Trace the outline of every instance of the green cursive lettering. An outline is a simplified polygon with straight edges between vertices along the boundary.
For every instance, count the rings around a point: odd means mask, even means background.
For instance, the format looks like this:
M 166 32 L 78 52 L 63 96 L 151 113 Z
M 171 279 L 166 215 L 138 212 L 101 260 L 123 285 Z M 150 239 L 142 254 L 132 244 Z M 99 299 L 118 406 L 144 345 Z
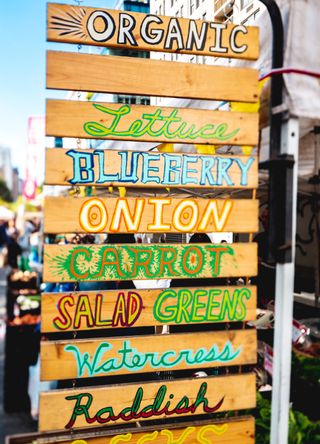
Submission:
M 89 135 L 97 138 L 110 137 L 117 137 L 140 138 L 146 135 L 155 138 L 164 138 L 170 140 L 175 139 L 194 140 L 198 138 L 209 140 L 226 141 L 234 137 L 240 131 L 240 127 L 228 133 L 228 123 L 212 124 L 207 124 L 197 129 L 195 124 L 189 125 L 178 116 L 179 110 L 174 108 L 168 116 L 162 115 L 162 110 L 158 108 L 154 113 L 146 113 L 142 114 L 141 118 L 134 121 L 127 130 L 119 130 L 118 128 L 122 117 L 130 114 L 131 110 L 130 105 L 123 105 L 117 110 L 105 106 L 100 104 L 93 104 L 94 108 L 113 117 L 112 124 L 108 127 L 96 121 L 90 121 L 85 123 L 83 127 L 85 132 Z

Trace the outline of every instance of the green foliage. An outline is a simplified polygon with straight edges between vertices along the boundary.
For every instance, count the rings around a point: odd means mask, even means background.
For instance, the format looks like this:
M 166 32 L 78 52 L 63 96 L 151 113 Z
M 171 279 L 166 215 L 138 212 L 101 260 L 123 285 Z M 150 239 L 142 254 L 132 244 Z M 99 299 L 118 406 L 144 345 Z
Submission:
M 270 435 L 271 413 L 271 405 L 270 401 L 266 399 L 258 392 L 257 395 L 257 404 L 256 427 L 256 442 L 260 444 L 269 444 Z
M 289 444 L 313 444 L 320 443 L 320 421 L 316 422 L 311 422 L 308 417 L 301 413 L 296 411 L 290 410 L 289 415 Z
M 289 415 L 289 437 L 288 444 L 316 444 L 320 443 L 320 421 L 316 422 L 309 421 L 309 418 L 300 412 L 291 409 Z M 271 405 L 270 401 L 262 397 L 261 393 L 257 393 L 257 405 L 256 428 L 256 442 L 260 444 L 269 444 L 270 440 Z
M 13 198 L 11 192 L 7 186 L 6 182 L 2 179 L 0 179 L 0 199 L 1 199 L 6 202 L 12 202 L 13 200 Z
M 299 355 L 293 352 L 292 357 L 292 374 L 295 379 L 299 379 L 311 386 L 318 389 L 320 382 L 320 357 L 310 357 Z

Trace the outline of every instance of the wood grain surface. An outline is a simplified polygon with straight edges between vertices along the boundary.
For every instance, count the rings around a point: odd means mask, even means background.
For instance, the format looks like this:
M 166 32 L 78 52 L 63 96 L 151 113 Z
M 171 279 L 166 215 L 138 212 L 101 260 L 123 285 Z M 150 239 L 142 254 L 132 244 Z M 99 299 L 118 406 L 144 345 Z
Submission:
M 227 100 L 242 102 L 258 102 L 258 71 L 250 68 L 235 68 L 162 61 L 132 57 L 96 55 L 54 51 L 47 51 L 47 79 L 46 86 L 50 89 L 56 89 L 92 92 L 147 95 L 163 97 L 172 97 L 213 100 Z
M 54 42 L 104 46 L 112 48 L 123 48 L 148 51 L 172 52 L 254 60 L 258 58 L 259 52 L 259 27 L 253 27 L 237 26 L 229 23 L 225 25 L 199 20 L 192 20 L 185 18 L 176 18 L 124 11 L 92 8 L 72 5 L 54 4 L 48 3 L 48 16 L 47 39 Z M 123 40 L 119 38 L 120 23 L 122 23 L 123 14 L 129 15 L 134 25 L 132 29 L 132 38 Z M 172 46 L 167 38 L 169 28 L 173 25 L 181 31 L 181 38 L 178 43 L 174 38 Z M 198 45 L 191 45 L 191 39 L 195 35 L 202 36 Z M 221 28 L 221 43 L 216 50 L 216 37 L 220 36 L 215 26 Z M 160 38 L 155 37 L 155 33 L 162 34 Z M 233 40 L 232 36 L 234 32 L 238 33 Z M 235 49 L 232 43 L 237 44 Z M 192 31 L 193 27 L 196 32 Z
M 243 113 L 223 111 L 216 111 L 185 108 L 167 108 L 151 106 L 133 105 L 114 103 L 108 103 L 59 100 L 47 100 L 46 111 L 46 132 L 47 136 L 140 141 L 199 144 L 232 145 L 258 145 L 258 132 L 259 118 L 257 113 Z
M 183 279 L 213 277 L 230 277 L 253 276 L 257 275 L 257 243 L 237 243 L 233 244 L 126 244 L 114 245 L 110 244 L 100 245 L 44 245 L 44 265 L 43 278 L 44 282 L 109 281 L 128 280 L 135 279 L 139 280 L 152 279 Z
M 194 199 L 156 198 L 103 198 L 91 197 L 87 198 L 61 197 L 46 197 L 44 205 L 44 233 L 125 233 L 129 232 L 134 233 L 197 232 L 221 232 L 252 233 L 258 231 L 258 215 L 259 205 L 258 200 L 246 199 L 204 199 L 198 198 Z M 161 223 L 156 219 L 160 207 Z
M 255 374 L 251 374 L 235 375 L 171 381 L 150 382 L 139 384 L 127 384 L 59 390 L 40 393 L 40 401 L 39 430 L 44 431 L 76 429 L 80 428 L 101 427 L 139 420 L 142 414 L 145 420 L 168 417 L 183 416 L 206 413 L 210 411 L 224 411 L 254 408 L 256 404 L 256 379 Z M 130 411 L 138 395 L 141 401 L 135 404 L 133 418 Z M 169 400 L 166 409 L 162 409 Z M 160 403 L 159 393 L 162 394 Z

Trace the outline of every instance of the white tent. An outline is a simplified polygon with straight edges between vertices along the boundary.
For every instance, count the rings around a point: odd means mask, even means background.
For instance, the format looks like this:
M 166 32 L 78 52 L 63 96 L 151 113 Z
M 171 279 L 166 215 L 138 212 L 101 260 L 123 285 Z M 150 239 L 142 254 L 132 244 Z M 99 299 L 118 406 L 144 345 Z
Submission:
M 286 89 L 286 104 L 291 113 L 300 118 L 309 120 L 310 125 L 320 124 L 320 57 L 319 21 L 320 19 L 319 2 L 315 0 L 277 0 L 282 14 L 285 32 L 285 44 L 284 67 L 298 69 L 308 75 L 291 73 L 284 76 Z M 318 78 L 311 75 L 312 73 L 319 76 Z

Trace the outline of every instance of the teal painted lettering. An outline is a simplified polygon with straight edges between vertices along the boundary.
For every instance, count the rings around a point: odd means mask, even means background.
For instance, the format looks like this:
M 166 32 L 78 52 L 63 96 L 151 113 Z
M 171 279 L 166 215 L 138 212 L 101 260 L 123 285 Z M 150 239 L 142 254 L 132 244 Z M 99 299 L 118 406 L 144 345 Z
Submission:
M 190 177 L 190 174 L 197 174 L 197 170 L 195 169 L 190 168 L 189 165 L 191 163 L 197 163 L 198 161 L 198 157 L 189 155 L 190 156 L 183 156 L 182 178 L 182 183 L 183 185 L 192 184 L 197 184 L 198 182 L 197 178 L 195 177 Z
M 90 153 L 81 152 L 73 150 L 68 150 L 65 154 L 73 158 L 73 178 L 68 181 L 72 184 L 80 183 L 81 184 L 90 183 L 94 182 L 94 174 L 93 165 L 94 167 L 93 159 L 93 155 Z
M 220 186 L 224 186 L 222 185 L 229 186 L 233 186 L 234 184 L 228 173 L 228 171 L 231 166 L 233 162 L 233 158 L 218 158 L 217 160 L 218 164 L 217 171 L 217 185 Z
M 137 172 L 138 168 L 138 158 L 140 154 L 139 152 L 120 152 L 118 153 L 121 158 L 121 165 L 120 180 L 121 182 L 125 182 L 136 183 L 138 180 Z M 127 164 L 129 164 L 128 159 L 131 154 L 131 159 L 130 166 Z M 130 167 L 128 173 L 128 166 Z
M 247 186 L 248 182 L 248 173 L 251 167 L 255 160 L 255 158 L 254 157 L 250 157 L 247 162 L 247 163 L 242 162 L 241 158 L 236 158 L 235 161 L 239 167 L 241 171 L 241 180 L 240 182 L 241 186 Z
M 156 370 L 162 369 L 166 370 L 175 368 L 179 363 L 184 362 L 188 366 L 200 365 L 203 363 L 212 363 L 216 362 L 225 363 L 230 363 L 240 354 L 241 347 L 234 351 L 232 345 L 229 340 L 220 351 L 215 343 L 210 349 L 202 348 L 194 350 L 188 349 L 178 351 L 170 350 L 163 353 L 155 352 L 151 352 L 143 353 L 130 346 L 130 340 L 124 340 L 121 348 L 113 351 L 114 356 L 105 361 L 103 355 L 111 351 L 113 347 L 110 343 L 106 342 L 100 343 L 91 359 L 88 352 L 81 353 L 78 346 L 74 344 L 65 345 L 64 350 L 67 352 L 72 352 L 75 357 L 78 371 L 77 377 L 83 377 L 87 375 L 91 377 L 122 371 L 136 372 L 144 369 L 147 365 Z
M 213 157 L 201 157 L 202 165 L 200 183 L 200 185 L 206 186 L 207 185 L 213 186 L 217 184 L 213 176 L 212 170 L 217 162 L 216 158 L 212 156 Z
M 159 173 L 159 167 L 150 165 L 150 162 L 155 161 L 159 161 L 160 159 L 160 154 L 141 153 L 142 159 L 143 159 L 142 166 L 142 174 L 141 179 L 142 183 L 160 183 L 160 179 L 158 175 Z M 150 176 L 150 172 L 157 173 L 157 175 L 154 175 Z
M 164 162 L 164 169 L 162 185 L 177 185 L 181 183 L 181 165 L 182 161 L 181 156 L 173 155 L 166 153 L 163 154 Z M 171 175 L 173 175 L 173 178 L 171 178 Z
M 98 156 L 98 172 L 99 170 L 98 177 L 96 183 L 101 184 L 99 183 L 104 183 L 115 182 L 119 181 L 119 174 L 110 174 L 108 175 L 104 173 L 105 153 L 105 151 L 101 150 L 94 150 L 94 155 Z

